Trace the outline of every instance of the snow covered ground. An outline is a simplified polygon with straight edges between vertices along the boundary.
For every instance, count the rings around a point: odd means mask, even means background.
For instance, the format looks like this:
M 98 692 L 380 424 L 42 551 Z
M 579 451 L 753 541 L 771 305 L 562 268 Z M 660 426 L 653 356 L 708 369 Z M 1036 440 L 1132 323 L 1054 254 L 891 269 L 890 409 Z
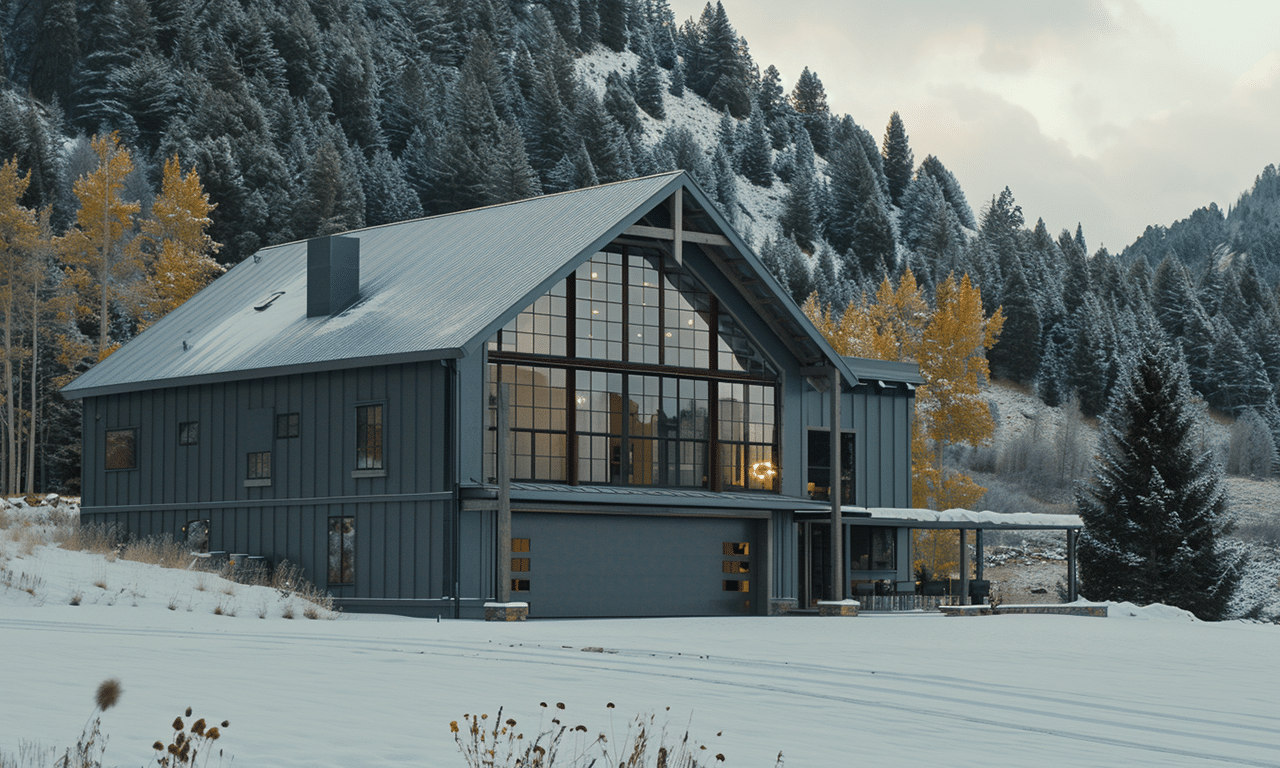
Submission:
M 620 740 L 632 715 L 655 712 L 677 739 L 685 730 L 732 766 L 774 766 L 780 750 L 787 766 L 948 765 L 1174 766 L 1223 764 L 1280 766 L 1280 667 L 1273 662 L 1280 626 L 1198 622 L 1174 608 L 1112 605 L 1109 619 L 1050 616 L 947 618 L 936 615 L 579 621 L 441 622 L 361 615 L 329 620 L 283 619 L 283 599 L 275 590 L 229 583 L 210 576 L 75 552 L 37 543 L 39 535 L 12 513 L 0 540 L 0 695 L 0 754 L 14 755 L 25 740 L 59 748 L 73 744 L 93 709 L 93 692 L 102 679 L 119 678 L 125 690 L 119 704 L 101 717 L 108 738 L 105 765 L 136 766 L 153 760 L 152 742 L 170 737 L 169 723 L 188 706 L 211 721 L 231 721 L 219 744 L 238 766 L 462 766 L 448 723 L 470 713 L 504 711 L 529 738 L 538 730 L 541 702 L 565 704 L 564 721 Z

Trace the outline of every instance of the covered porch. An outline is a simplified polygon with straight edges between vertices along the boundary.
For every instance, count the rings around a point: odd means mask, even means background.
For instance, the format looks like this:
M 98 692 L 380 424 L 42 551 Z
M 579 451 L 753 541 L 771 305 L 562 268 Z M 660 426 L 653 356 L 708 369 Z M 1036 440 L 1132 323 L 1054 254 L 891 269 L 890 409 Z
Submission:
M 959 509 L 943 510 L 842 506 L 840 539 L 833 543 L 830 536 L 832 517 L 824 512 L 799 511 L 795 515 L 799 553 L 799 604 L 802 609 L 816 606 L 819 600 L 858 599 L 864 610 L 931 610 L 943 605 L 970 605 L 971 591 L 978 601 L 989 594 L 989 585 L 984 576 L 985 531 L 1062 530 L 1066 539 L 1068 601 L 1077 600 L 1076 543 L 1082 523 L 1078 516 L 1025 513 L 1000 513 Z M 959 578 L 945 581 L 918 581 L 914 572 L 914 530 L 957 530 L 960 539 Z M 972 579 L 969 558 L 970 530 L 973 534 L 974 558 Z

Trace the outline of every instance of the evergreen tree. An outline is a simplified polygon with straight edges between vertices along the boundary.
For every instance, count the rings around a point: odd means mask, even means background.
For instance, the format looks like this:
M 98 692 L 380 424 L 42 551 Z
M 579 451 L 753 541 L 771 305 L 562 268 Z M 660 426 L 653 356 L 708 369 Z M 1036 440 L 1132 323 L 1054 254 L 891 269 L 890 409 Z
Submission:
M 726 109 L 735 119 L 748 116 L 752 100 L 748 80 L 748 63 L 739 52 L 739 37 L 730 24 L 722 3 L 717 1 L 714 12 L 703 30 L 702 38 L 705 52 L 704 67 L 697 80 L 706 89 L 699 91 L 715 109 Z
M 629 3 L 625 0 L 597 0 L 599 25 L 598 29 L 599 41 L 608 48 L 616 52 L 626 51 L 628 41 L 627 17 Z
M 1167 603 L 1190 611 L 1203 620 L 1220 620 L 1238 581 L 1237 565 L 1220 547 L 1221 538 L 1229 531 L 1226 496 L 1220 471 L 1210 454 L 1196 450 L 1186 371 L 1176 350 L 1160 343 L 1150 343 L 1140 351 L 1137 363 L 1106 417 L 1092 483 L 1077 493 L 1077 502 L 1085 527 L 1079 542 L 1081 589 L 1093 600 L 1131 601 L 1138 604 Z
M 718 145 L 715 150 L 712 161 L 716 174 L 716 192 L 721 209 L 730 223 L 736 223 L 739 216 L 739 203 L 737 183 L 737 176 L 734 170 L 733 165 L 723 145 Z
M 542 194 L 539 179 L 528 162 L 523 138 L 515 124 L 507 123 L 503 127 L 488 166 L 484 183 L 485 196 L 490 205 L 528 198 Z
M 1006 319 L 1003 332 L 999 341 L 990 351 L 989 358 L 993 374 L 1023 384 L 1030 384 L 1034 381 L 1040 366 L 1042 325 L 1039 311 L 1031 288 L 1019 263 L 1015 262 L 1012 274 L 1006 274 L 1006 278 L 1002 308 Z
M 754 185 L 764 187 L 771 187 L 773 178 L 772 167 L 772 152 L 769 138 L 766 133 L 763 111 L 757 106 L 753 106 L 749 120 L 744 124 L 738 149 L 739 164 L 743 175 Z
M 76 12 L 76 0 L 51 0 L 42 4 L 35 42 L 32 47 L 31 67 L 28 81 L 32 96 L 46 103 L 56 102 L 65 107 L 71 104 L 74 91 L 76 67 L 81 55 L 79 40 L 80 35 Z
M 1111 366 L 1105 341 L 1106 333 L 1106 319 L 1094 294 L 1089 294 L 1072 319 L 1075 336 L 1071 345 L 1072 355 L 1068 376 L 1070 387 L 1078 399 L 1081 411 L 1087 418 L 1101 415 L 1107 407 L 1108 391 L 1107 386 L 1111 376 Z
M 928 155 L 921 164 L 920 173 L 932 177 L 939 185 L 947 202 L 962 225 L 970 229 L 977 229 L 975 218 L 959 183 L 951 172 L 934 155 Z
M 576 134 L 582 137 L 597 174 L 603 184 L 636 177 L 636 169 L 631 147 L 622 128 L 614 118 L 606 112 L 602 104 L 589 89 L 585 89 L 579 100 L 576 124 Z
M 885 171 L 889 186 L 889 195 L 893 205 L 900 206 L 903 195 L 912 178 L 914 170 L 914 162 L 907 135 L 899 113 L 894 110 L 887 125 L 881 152 L 884 159 Z
M 602 102 L 605 109 L 622 127 L 628 137 L 639 136 L 644 130 L 637 113 L 638 108 L 634 97 L 622 76 L 615 69 L 606 78 L 606 84 Z
M 893 231 L 887 210 L 868 161 L 859 144 L 842 145 L 835 153 L 828 168 L 831 178 L 833 208 L 826 232 L 828 241 L 840 253 L 854 255 L 862 275 L 876 275 L 882 266 L 895 264 L 895 248 Z
M 684 95 L 686 82 L 684 65 L 681 61 L 677 60 L 676 64 L 673 66 L 668 91 L 673 97 L 682 98 Z
M 764 71 L 760 81 L 756 102 L 763 113 L 773 149 L 780 150 L 791 140 L 791 118 L 794 114 L 786 98 L 784 89 L 781 83 L 781 75 L 775 66 L 771 65 Z
M 642 48 L 639 64 L 636 73 L 636 82 L 635 101 L 638 107 L 657 120 L 663 120 L 666 116 L 664 105 L 664 91 L 662 77 L 653 52 L 646 38 L 642 38 Z
M 790 103 L 801 124 L 808 130 L 815 151 L 818 155 L 826 157 L 831 149 L 830 111 L 823 85 L 817 75 L 805 67 L 790 96 Z
M 601 42 L 600 35 L 600 18 L 598 0 L 578 0 L 580 32 L 576 47 L 585 52 L 590 51 L 597 43 Z
M 423 210 L 416 192 L 406 179 L 402 165 L 385 149 L 378 149 L 364 170 L 362 185 L 365 192 L 365 222 L 367 226 L 374 226 L 423 217 Z

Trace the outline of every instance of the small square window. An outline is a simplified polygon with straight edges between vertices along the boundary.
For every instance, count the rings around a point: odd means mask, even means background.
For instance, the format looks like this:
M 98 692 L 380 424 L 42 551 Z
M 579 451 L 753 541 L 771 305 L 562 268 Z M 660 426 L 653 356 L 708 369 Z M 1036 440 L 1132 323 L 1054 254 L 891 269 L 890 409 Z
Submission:
M 185 446 L 189 446 L 198 444 L 198 430 L 199 422 L 180 422 L 179 429 L 179 445 Z
M 527 592 L 530 588 L 530 579 L 511 579 L 511 592 Z
M 530 552 L 530 539 L 526 538 L 513 538 L 511 541 L 511 552 Z
M 277 414 L 276 421 L 276 439 L 282 439 L 295 438 L 299 437 L 299 413 Z
M 511 558 L 511 572 L 528 572 L 530 569 L 530 558 Z
M 247 477 L 251 480 L 271 478 L 271 452 L 256 452 L 248 454 L 248 472 Z
M 137 454 L 136 447 L 137 429 L 110 429 L 106 431 L 105 470 L 125 470 L 137 468 Z

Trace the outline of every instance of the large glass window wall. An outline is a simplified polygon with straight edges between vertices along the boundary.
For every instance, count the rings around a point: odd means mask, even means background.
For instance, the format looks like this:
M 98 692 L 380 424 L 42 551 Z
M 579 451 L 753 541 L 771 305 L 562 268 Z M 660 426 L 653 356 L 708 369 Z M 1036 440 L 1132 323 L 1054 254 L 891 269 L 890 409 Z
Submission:
M 776 373 L 744 331 L 692 274 L 653 249 L 625 249 L 596 254 L 489 340 L 489 406 L 487 414 L 485 475 L 495 480 L 497 386 L 510 384 L 514 479 L 592 484 L 777 490 Z

